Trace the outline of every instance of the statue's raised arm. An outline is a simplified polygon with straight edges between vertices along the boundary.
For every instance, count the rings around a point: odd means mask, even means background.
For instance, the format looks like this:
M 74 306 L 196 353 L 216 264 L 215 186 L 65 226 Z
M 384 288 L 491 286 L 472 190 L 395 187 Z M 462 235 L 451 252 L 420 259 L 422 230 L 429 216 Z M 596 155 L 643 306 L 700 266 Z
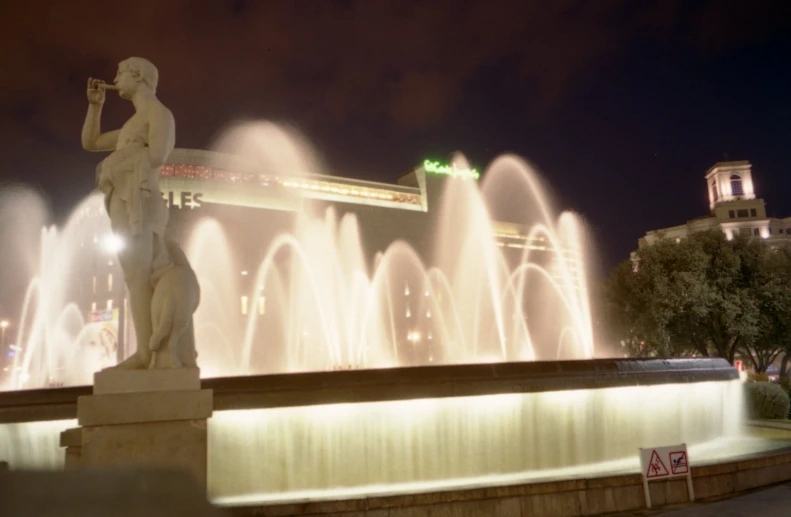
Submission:
M 87 96 L 89 104 L 88 109 L 82 131 L 82 148 L 88 151 L 110 151 L 116 148 L 119 131 L 116 130 L 101 134 L 100 125 L 102 108 L 105 101 L 105 90 L 102 86 L 104 83 L 100 80 L 89 77 L 87 87 Z

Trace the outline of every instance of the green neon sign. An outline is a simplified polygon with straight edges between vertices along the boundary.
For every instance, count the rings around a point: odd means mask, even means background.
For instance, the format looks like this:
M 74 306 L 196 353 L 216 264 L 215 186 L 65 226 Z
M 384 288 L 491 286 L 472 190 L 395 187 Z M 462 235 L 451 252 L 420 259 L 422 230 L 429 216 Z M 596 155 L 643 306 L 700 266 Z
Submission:
M 453 177 L 469 178 L 478 179 L 480 175 L 476 169 L 456 169 L 453 165 L 441 164 L 438 161 L 424 160 L 423 167 L 426 172 L 434 174 L 438 174 L 449 175 Z

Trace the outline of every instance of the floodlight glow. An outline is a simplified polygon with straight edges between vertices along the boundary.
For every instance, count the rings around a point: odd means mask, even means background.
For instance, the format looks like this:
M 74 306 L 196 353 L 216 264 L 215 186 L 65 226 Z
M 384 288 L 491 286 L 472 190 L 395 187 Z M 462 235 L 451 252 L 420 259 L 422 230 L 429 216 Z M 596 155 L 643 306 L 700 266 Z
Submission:
M 109 253 L 117 253 L 124 249 L 125 245 L 123 238 L 118 235 L 110 233 L 103 237 L 102 241 L 102 245 L 103 249 Z

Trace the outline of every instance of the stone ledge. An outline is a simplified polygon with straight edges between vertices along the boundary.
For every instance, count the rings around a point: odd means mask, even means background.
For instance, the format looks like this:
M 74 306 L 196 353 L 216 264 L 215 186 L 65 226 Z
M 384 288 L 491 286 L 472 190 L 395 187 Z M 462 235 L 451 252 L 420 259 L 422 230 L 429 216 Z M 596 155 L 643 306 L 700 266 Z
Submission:
M 174 391 L 127 393 L 84 396 L 78 398 L 78 423 L 82 426 L 95 426 L 187 420 L 196 420 L 209 418 L 213 410 L 213 390 L 190 390 L 188 391 Z
M 60 447 L 80 447 L 82 443 L 82 428 L 78 427 L 68 429 L 60 433 Z
M 170 368 L 168 369 L 127 370 L 103 370 L 94 374 L 93 395 L 128 393 L 197 390 L 201 389 L 200 372 L 199 368 Z
M 578 389 L 595 389 L 625 386 L 734 380 L 739 374 L 723 359 L 683 359 L 671 360 L 599 359 L 595 360 L 534 362 L 389 368 L 380 370 L 358 370 L 250 376 L 202 379 L 203 389 L 213 389 L 216 395 L 215 408 L 219 410 L 290 407 L 340 403 L 373 402 L 421 398 L 461 397 L 507 393 L 526 393 Z M 0 423 L 69 419 L 75 417 L 77 397 L 91 393 L 89 386 L 77 387 L 0 393 Z

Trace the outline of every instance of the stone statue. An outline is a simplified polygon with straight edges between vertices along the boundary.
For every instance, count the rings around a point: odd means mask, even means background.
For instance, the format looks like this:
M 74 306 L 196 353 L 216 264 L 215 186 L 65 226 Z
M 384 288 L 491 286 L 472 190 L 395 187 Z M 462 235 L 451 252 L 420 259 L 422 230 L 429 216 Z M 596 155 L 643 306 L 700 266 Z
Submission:
M 152 298 L 151 313 L 153 330 L 149 348 L 162 361 L 153 361 L 157 364 L 192 367 L 197 366 L 193 324 L 193 315 L 200 301 L 200 292 L 197 278 L 188 261 L 187 257 L 176 243 L 168 239 L 165 244 L 174 265 L 158 279 Z
M 117 255 L 124 274 L 138 346 L 135 353 L 114 368 L 123 369 L 143 369 L 151 367 L 170 367 L 195 366 L 194 333 L 191 319 L 199 300 L 199 284 L 185 256 L 176 243 L 165 239 L 168 211 L 159 189 L 159 172 L 175 145 L 175 123 L 172 113 L 157 99 L 158 69 L 144 58 L 133 57 L 120 62 L 113 86 L 92 78 L 88 79 L 87 96 L 89 105 L 82 133 L 82 147 L 89 151 L 113 151 L 98 166 L 96 172 L 97 186 L 104 194 L 112 231 L 123 240 L 123 248 Z M 99 123 L 107 89 L 118 90 L 120 97 L 133 102 L 135 113 L 119 130 L 101 133 Z

